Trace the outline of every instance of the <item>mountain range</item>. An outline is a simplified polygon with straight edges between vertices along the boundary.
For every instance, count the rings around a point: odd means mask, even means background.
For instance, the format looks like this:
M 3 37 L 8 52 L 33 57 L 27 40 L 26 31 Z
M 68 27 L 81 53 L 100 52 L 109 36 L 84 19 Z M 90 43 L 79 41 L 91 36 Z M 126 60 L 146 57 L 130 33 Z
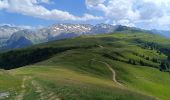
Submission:
M 151 30 L 153 33 L 162 35 L 163 36 L 170 38 L 170 30 Z
M 94 26 L 89 24 L 55 24 L 53 25 L 39 29 L 26 29 L 18 27 L 16 27 L 8 25 L 4 25 L 0 26 L 0 47 L 7 49 L 11 49 L 24 47 L 36 44 L 57 40 L 76 37 L 83 35 L 89 35 L 102 34 L 106 33 L 119 32 L 124 31 L 122 32 L 129 31 L 133 32 L 140 31 L 146 31 L 138 28 L 124 26 L 118 25 L 112 26 L 114 25 L 106 24 L 98 24 Z M 162 34 L 166 33 L 167 35 L 167 31 L 158 31 L 152 30 L 148 32 L 158 33 L 156 34 Z
M 9 41 L 9 39 L 13 33 L 14 33 L 18 31 L 22 30 L 22 28 L 10 26 L 8 25 L 3 25 L 1 26 L 0 27 L 0 47 L 4 46 L 6 43 L 8 39 Z

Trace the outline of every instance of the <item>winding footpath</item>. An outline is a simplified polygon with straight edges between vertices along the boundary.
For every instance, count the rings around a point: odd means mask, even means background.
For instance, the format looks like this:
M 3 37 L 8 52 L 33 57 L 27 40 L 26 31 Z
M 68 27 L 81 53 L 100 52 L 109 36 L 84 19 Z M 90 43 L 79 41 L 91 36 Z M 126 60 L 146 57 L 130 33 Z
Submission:
M 91 60 L 102 63 L 108 67 L 108 68 L 112 73 L 112 79 L 115 84 L 119 86 L 124 86 L 116 80 L 116 73 L 114 69 L 107 63 L 102 61 L 98 61 L 94 59 Z

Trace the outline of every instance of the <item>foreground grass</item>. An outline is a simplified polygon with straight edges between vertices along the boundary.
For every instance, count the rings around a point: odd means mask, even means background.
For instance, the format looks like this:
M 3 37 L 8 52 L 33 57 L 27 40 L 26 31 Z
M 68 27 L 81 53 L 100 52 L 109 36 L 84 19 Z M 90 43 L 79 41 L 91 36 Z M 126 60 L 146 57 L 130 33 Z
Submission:
M 126 99 L 132 100 L 136 100 L 140 98 L 140 100 L 149 100 L 154 98 L 147 96 L 143 95 L 145 94 L 137 93 L 135 92 L 122 87 L 116 86 L 113 82 L 112 80 L 100 78 L 96 76 L 76 72 L 76 71 L 66 69 L 61 67 L 47 66 L 29 66 L 27 67 L 12 71 L 11 73 L 15 73 L 16 76 L 21 75 L 27 76 L 31 76 L 33 78 L 30 80 L 35 80 L 40 83 L 40 84 L 46 92 L 45 94 L 48 95 L 48 91 L 51 91 L 55 93 L 58 97 L 63 99 L 64 100 L 80 100 L 78 99 L 85 100 L 128 100 Z M 31 94 L 33 95 L 34 93 L 32 92 Z

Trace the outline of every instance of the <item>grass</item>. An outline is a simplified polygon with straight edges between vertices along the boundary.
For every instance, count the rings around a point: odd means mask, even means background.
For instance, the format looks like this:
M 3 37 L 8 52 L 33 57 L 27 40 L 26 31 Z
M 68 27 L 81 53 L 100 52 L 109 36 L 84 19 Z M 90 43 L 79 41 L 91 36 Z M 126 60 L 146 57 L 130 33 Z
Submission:
M 24 68 L 16 70 L 13 72 L 11 73 L 15 73 L 17 75 L 22 75 L 22 74 L 31 76 L 37 81 L 44 87 L 46 91 L 51 91 L 55 92 L 58 96 L 64 100 L 75 100 L 73 99 L 80 100 L 78 99 L 85 100 L 111 100 L 109 99 L 118 100 L 128 100 L 126 99 L 135 100 L 141 97 L 141 100 L 145 99 L 145 100 L 149 99 L 148 100 L 152 99 L 151 97 L 138 93 L 136 93 L 133 91 L 116 86 L 111 80 L 102 78 L 96 76 L 90 75 L 72 70 L 70 70 L 60 67 L 57 68 L 53 66 L 29 66 Z
M 168 77 L 170 77 L 168 73 L 161 72 L 158 70 L 157 70 L 154 68 L 139 66 L 134 66 L 130 65 L 120 62 L 114 61 L 116 62 L 112 62 L 118 67 L 116 68 L 113 66 L 115 69 L 119 69 L 117 70 L 118 76 L 118 80 L 122 81 L 125 84 L 130 88 L 132 88 L 138 91 L 143 91 L 144 93 L 154 95 L 155 97 L 159 97 L 162 100 L 168 100 L 170 98 L 169 93 L 168 91 L 170 90 L 169 85 L 166 83 L 169 83 L 170 81 Z M 127 74 L 123 74 L 126 70 Z
M 15 76 L 10 74 L 8 71 L 0 70 L 0 94 L 6 94 L 6 96 L 4 97 L 0 97 L 0 99 L 9 99 L 15 96 L 17 92 L 21 91 L 20 90 L 21 82 L 20 78 L 19 78 Z
M 42 44 L 27 48 L 23 48 L 29 50 L 40 48 L 47 48 L 51 47 L 55 48 L 64 47 L 82 47 L 82 48 L 72 49 L 62 52 L 54 54 L 47 59 L 20 68 L 7 71 L 0 71 L 0 92 L 8 91 L 12 90 L 11 94 L 16 94 L 14 95 L 10 95 L 10 98 L 14 98 L 24 90 L 23 98 L 26 100 L 36 100 L 37 98 L 41 98 L 42 94 L 49 98 L 52 97 L 57 97 L 63 100 L 129 100 L 151 100 L 157 99 L 166 100 L 170 99 L 170 94 L 169 96 L 170 89 L 169 85 L 170 81 L 169 74 L 158 70 L 160 63 L 151 61 L 154 58 L 159 60 L 159 61 L 167 59 L 167 55 L 163 53 L 158 53 L 156 49 L 143 48 L 142 44 L 134 42 L 137 39 L 141 39 L 142 41 L 153 42 L 161 45 L 161 48 L 166 47 L 168 48 L 169 43 L 170 40 L 152 34 L 136 33 L 128 33 L 124 34 L 114 33 L 114 34 L 91 36 L 85 36 L 72 39 L 61 40 L 59 41 Z M 119 86 L 112 81 L 112 73 L 105 64 L 99 62 L 97 61 L 102 61 L 108 63 L 116 72 L 116 79 L 124 86 Z M 129 58 L 135 61 L 137 65 L 128 64 Z M 24 77 L 30 77 L 24 82 L 25 88 L 22 88 L 23 82 Z M 146 66 L 141 66 L 138 62 L 142 61 L 148 65 Z M 93 46 L 90 48 L 83 48 L 87 46 Z M 35 87 L 34 81 L 39 85 Z M 107 54 L 110 57 L 103 56 Z M 149 60 L 145 58 L 149 56 Z

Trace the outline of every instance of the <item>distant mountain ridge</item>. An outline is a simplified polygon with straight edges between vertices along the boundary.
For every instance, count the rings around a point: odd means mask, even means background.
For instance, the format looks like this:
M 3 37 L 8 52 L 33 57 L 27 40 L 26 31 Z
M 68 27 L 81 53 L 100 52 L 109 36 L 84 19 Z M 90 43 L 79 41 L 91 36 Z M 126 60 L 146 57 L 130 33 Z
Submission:
M 115 32 L 125 32 L 132 31 L 130 32 L 136 31 L 142 32 L 140 31 L 146 31 L 141 29 L 133 27 L 129 27 L 120 25 L 114 25 L 100 23 L 102 24 L 93 25 L 87 24 L 56 24 L 46 27 L 39 29 L 33 30 L 29 29 L 25 29 L 17 27 L 9 26 L 8 25 L 0 26 L 0 38 L 2 38 L 0 42 L 0 46 L 6 48 L 11 49 L 25 47 L 31 45 L 47 42 L 54 40 L 58 40 L 63 39 L 77 37 L 83 35 L 88 35 L 103 34 Z
M 19 31 L 23 29 L 21 28 L 7 25 L 3 25 L 1 26 L 0 27 L 0 47 L 5 46 L 5 45 L 7 41 L 11 36 L 13 33 Z
M 170 38 L 170 30 L 151 30 L 153 33 L 162 35 L 163 36 Z
M 2 43 L 0 45 L 4 47 L 5 48 L 12 48 L 10 49 L 16 48 L 25 47 L 32 44 L 37 44 L 46 42 L 54 40 L 58 40 L 63 39 L 76 37 L 81 35 L 85 35 L 96 34 L 108 33 L 116 31 L 120 26 L 114 26 L 107 24 L 99 24 L 95 26 L 88 24 L 56 24 L 43 28 L 35 30 L 26 29 L 22 29 L 18 27 L 8 26 L 10 25 L 5 25 L 0 27 L 0 38 L 3 38 L 6 40 L 2 41 L 2 39 L 1 39 Z M 24 43 L 19 43 L 19 42 L 23 42 Z M 5 33 L 7 34 L 4 34 Z M 17 43 L 19 44 L 16 44 Z

